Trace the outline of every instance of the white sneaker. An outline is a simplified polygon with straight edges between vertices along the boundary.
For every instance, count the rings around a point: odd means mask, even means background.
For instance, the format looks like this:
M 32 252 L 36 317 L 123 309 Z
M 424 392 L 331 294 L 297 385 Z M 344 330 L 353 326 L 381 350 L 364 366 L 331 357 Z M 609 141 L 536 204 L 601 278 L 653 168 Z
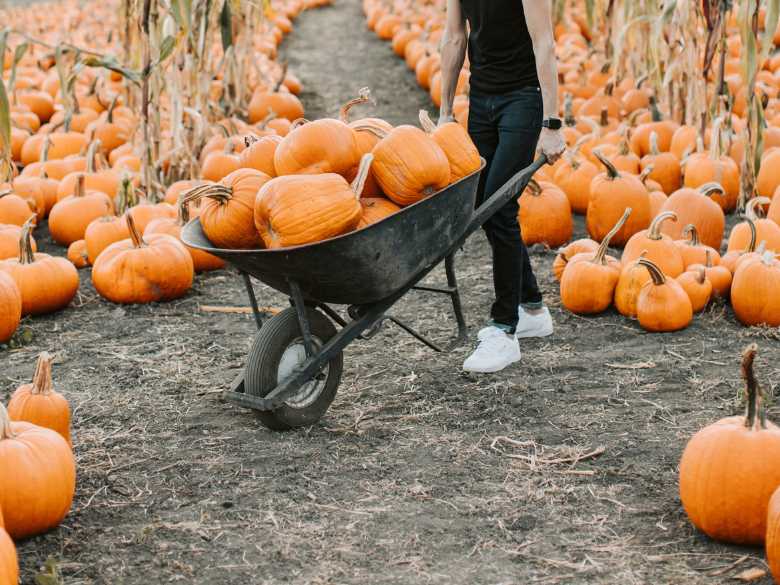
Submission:
M 516 330 L 516 336 L 519 338 L 537 338 L 546 337 L 552 335 L 554 329 L 551 315 L 547 307 L 543 307 L 541 312 L 533 315 L 526 312 L 522 307 L 518 307 L 519 321 Z
M 468 372 L 483 373 L 491 373 L 500 371 L 521 359 L 521 354 L 518 339 L 514 336 L 492 325 L 481 330 L 478 335 L 479 345 L 470 357 L 466 359 L 463 365 L 463 369 Z

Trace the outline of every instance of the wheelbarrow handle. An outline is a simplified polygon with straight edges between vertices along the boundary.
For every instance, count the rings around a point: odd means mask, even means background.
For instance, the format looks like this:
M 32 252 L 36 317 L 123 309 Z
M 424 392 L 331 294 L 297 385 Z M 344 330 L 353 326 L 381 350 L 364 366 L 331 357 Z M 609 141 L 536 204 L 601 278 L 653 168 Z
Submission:
M 530 165 L 520 171 L 511 178 L 501 187 L 480 205 L 475 211 L 466 233 L 468 235 L 475 231 L 496 213 L 514 197 L 518 197 L 526 187 L 536 172 L 547 163 L 546 155 L 542 155 Z

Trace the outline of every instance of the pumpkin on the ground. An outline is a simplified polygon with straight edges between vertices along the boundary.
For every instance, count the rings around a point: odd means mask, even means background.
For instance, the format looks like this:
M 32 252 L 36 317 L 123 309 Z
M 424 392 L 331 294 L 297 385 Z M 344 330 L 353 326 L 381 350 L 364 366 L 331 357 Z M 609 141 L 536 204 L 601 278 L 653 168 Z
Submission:
M 684 289 L 676 280 L 666 277 L 659 267 L 651 261 L 641 257 L 638 262 L 649 271 L 651 278 L 643 287 L 637 299 L 636 311 L 640 326 L 644 329 L 651 332 L 671 332 L 683 329 L 689 325 L 693 317 L 693 309 L 691 301 Z
M 0 343 L 4 343 L 10 340 L 17 328 L 20 322 L 22 314 L 22 298 L 18 286 L 11 276 L 0 270 Z
M 697 528 L 715 540 L 742 545 L 762 545 L 766 534 L 768 504 L 771 496 L 780 484 L 780 428 L 766 420 L 763 394 L 754 372 L 754 361 L 758 348 L 754 343 L 743 352 L 742 374 L 746 384 L 747 407 L 745 415 L 724 418 L 699 430 L 690 440 L 684 450 L 679 467 L 679 485 L 681 501 L 688 517 Z
M 576 214 L 586 214 L 590 198 L 590 186 L 592 181 L 599 173 L 597 166 L 586 158 L 578 155 L 579 146 L 575 146 L 571 151 L 564 154 L 563 162 L 557 167 L 554 177 L 554 181 L 568 197 L 572 209 Z
M 677 215 L 673 212 L 663 212 L 654 218 L 647 230 L 643 230 L 633 235 L 626 244 L 621 259 L 624 265 L 636 260 L 644 253 L 645 257 L 659 266 L 667 276 L 676 277 L 683 273 L 685 267 L 683 258 L 678 247 L 669 236 L 661 233 L 661 226 L 668 221 L 677 222 Z
M 641 160 L 641 170 L 652 167 L 648 175 L 649 179 L 656 181 L 661 187 L 664 193 L 669 194 L 675 191 L 681 187 L 682 179 L 682 173 L 679 159 L 675 155 L 670 152 L 661 152 L 658 148 L 658 139 L 657 134 L 653 131 L 650 138 L 650 153 L 644 156 Z
M 363 211 L 359 200 L 372 160 L 372 154 L 367 154 L 362 158 L 358 174 L 351 185 L 341 175 L 330 173 L 315 175 L 299 175 L 281 176 L 268 181 L 258 193 L 254 211 L 255 225 L 267 248 L 271 249 L 308 244 L 344 234 L 355 229 L 359 224 Z
M 92 221 L 104 216 L 113 214 L 114 209 L 112 200 L 107 194 L 101 191 L 88 191 L 85 187 L 85 175 L 81 173 L 77 181 L 75 193 L 66 197 L 55 204 L 52 209 L 49 216 L 49 230 L 54 241 L 62 245 L 67 246 L 77 240 L 83 239 L 87 228 Z
M 720 250 L 725 228 L 725 217 L 722 207 L 712 199 L 714 194 L 723 192 L 723 188 L 718 183 L 707 183 L 695 189 L 684 187 L 673 193 L 662 207 L 662 212 L 669 211 L 676 212 L 679 222 L 663 224 L 661 231 L 676 240 L 681 238 L 684 227 L 692 223 L 695 227 L 701 242 L 716 250 Z
M 639 295 L 643 287 L 651 278 L 649 273 L 645 267 L 639 263 L 640 259 L 645 257 L 647 251 L 643 251 L 639 257 L 629 262 L 624 262 L 620 274 L 615 290 L 614 297 L 614 304 L 619 313 L 628 318 L 636 318 L 637 314 L 637 303 Z
M 780 581 L 780 487 L 774 493 L 769 502 L 767 516 L 767 528 L 765 540 L 765 547 L 767 560 L 772 576 L 776 583 Z
M 2 514 L 2 510 L 0 507 L 0 585 L 17 585 L 19 580 L 19 574 L 18 561 L 15 546 L 13 541 L 4 528 L 4 523 Z
M 702 264 L 692 264 L 685 268 L 688 270 L 694 270 L 703 269 L 707 279 L 712 283 L 712 296 L 719 298 L 728 298 L 732 284 L 733 276 L 731 272 L 727 267 L 713 264 L 713 256 L 708 249 L 705 256 L 705 262 Z
M 131 212 L 124 213 L 131 238 L 110 244 L 97 258 L 92 269 L 92 281 L 98 293 L 105 298 L 115 303 L 132 304 L 165 301 L 179 298 L 187 293 L 192 286 L 194 271 L 192 258 L 183 244 L 175 238 L 166 234 L 154 234 L 143 238 L 135 225 Z
M 0 507 L 3 511 L 5 529 L 13 539 L 18 540 L 46 532 L 58 526 L 70 509 L 75 490 L 75 461 L 70 447 L 64 438 L 55 431 L 25 422 L 12 422 L 5 407 L 0 403 L 0 488 Z
M 765 242 L 766 249 L 780 252 L 780 225 L 769 219 L 759 217 L 759 206 L 770 204 L 771 200 L 764 197 L 755 197 L 746 204 L 745 215 L 752 221 L 756 231 L 756 238 L 758 242 Z M 744 250 L 753 237 L 751 228 L 747 222 L 743 222 L 734 226 L 728 239 L 727 252 Z
M 18 258 L 11 258 L 0 261 L 0 270 L 9 275 L 15 282 L 22 296 L 22 315 L 51 313 L 67 306 L 75 296 L 79 285 L 79 278 L 77 270 L 73 264 L 64 258 L 41 253 L 33 253 L 31 238 L 33 226 L 31 218 L 23 227 L 20 237 L 20 253 Z
M 54 357 L 44 351 L 38 357 L 32 383 L 20 385 L 12 395 L 8 404 L 8 412 L 11 420 L 28 422 L 58 432 L 71 446 L 70 423 L 70 409 L 69 404 L 65 397 L 53 388 L 51 366 Z
M 712 296 L 713 290 L 713 286 L 707 275 L 705 268 L 701 266 L 697 267 L 693 266 L 677 277 L 677 280 L 688 296 L 691 302 L 694 313 L 698 313 L 706 307 Z
M 683 229 L 682 238 L 674 241 L 677 246 L 683 259 L 684 267 L 687 268 L 693 264 L 700 264 L 704 263 L 709 255 L 711 262 L 716 265 L 720 263 L 720 254 L 713 248 L 701 243 L 695 224 L 689 224 Z
M 78 269 L 85 268 L 90 265 L 85 239 L 77 240 L 69 245 L 66 254 L 68 260 Z
M 553 264 L 553 274 L 556 280 L 560 281 L 566 266 L 570 259 L 581 253 L 595 253 L 599 247 L 599 243 L 586 237 L 575 241 L 561 248 L 556 255 Z
M 766 325 L 773 327 L 780 327 L 780 263 L 773 252 L 768 251 L 746 259 L 737 266 L 733 279 L 731 289 L 731 302 L 735 313 L 740 322 L 747 326 Z
M 0 224 L 7 224 L 20 226 L 25 223 L 32 213 L 36 211 L 29 200 L 21 197 L 9 189 L 3 189 L 0 184 Z
M 19 244 L 22 228 L 14 224 L 4 224 L 0 223 L 0 260 L 19 256 L 20 251 Z M 35 240 L 31 236 L 31 244 L 33 252 L 37 251 L 37 246 Z M 28 220 L 31 214 L 28 211 Z

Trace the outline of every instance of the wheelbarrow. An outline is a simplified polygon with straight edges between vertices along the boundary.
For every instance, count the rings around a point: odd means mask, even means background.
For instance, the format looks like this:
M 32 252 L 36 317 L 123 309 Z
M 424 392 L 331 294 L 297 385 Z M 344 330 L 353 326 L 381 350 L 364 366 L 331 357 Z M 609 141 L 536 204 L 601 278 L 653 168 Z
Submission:
M 547 160 L 542 157 L 518 173 L 475 210 L 475 201 L 481 169 L 438 192 L 366 228 L 313 244 L 272 250 L 231 250 L 215 248 L 205 235 L 198 219 L 188 222 L 180 235 L 186 245 L 218 256 L 237 268 L 243 277 L 258 330 L 255 336 L 243 371 L 224 394 L 227 400 L 256 411 L 262 424 L 273 430 L 285 430 L 314 424 L 323 416 L 335 397 L 343 372 L 343 351 L 354 340 L 371 338 L 388 322 L 392 322 L 433 350 L 440 352 L 445 349 L 397 318 L 386 314 L 388 310 L 410 290 L 442 294 L 450 297 L 458 334 L 447 349 L 451 349 L 465 342 L 468 332 L 463 314 L 454 267 L 454 255 L 466 239 L 511 199 L 522 192 L 534 174 Z M 290 297 L 291 306 L 265 321 L 259 310 L 251 277 Z M 446 274 L 447 287 L 420 286 L 420 282 L 443 260 Z M 332 305 L 347 307 L 339 312 Z

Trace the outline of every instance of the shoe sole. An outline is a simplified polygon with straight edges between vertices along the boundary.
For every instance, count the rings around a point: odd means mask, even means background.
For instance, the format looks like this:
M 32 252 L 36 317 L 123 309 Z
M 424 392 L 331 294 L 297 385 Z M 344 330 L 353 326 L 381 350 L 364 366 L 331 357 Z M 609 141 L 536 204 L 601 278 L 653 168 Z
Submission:
M 468 369 L 464 367 L 462 371 L 469 373 L 487 374 L 500 372 L 512 365 L 521 361 L 522 355 L 516 359 L 502 367 L 493 369 Z
M 554 331 L 552 330 L 542 333 L 532 333 L 534 334 L 528 333 L 529 334 L 520 333 L 515 336 L 519 339 L 538 338 L 544 338 L 553 335 Z

